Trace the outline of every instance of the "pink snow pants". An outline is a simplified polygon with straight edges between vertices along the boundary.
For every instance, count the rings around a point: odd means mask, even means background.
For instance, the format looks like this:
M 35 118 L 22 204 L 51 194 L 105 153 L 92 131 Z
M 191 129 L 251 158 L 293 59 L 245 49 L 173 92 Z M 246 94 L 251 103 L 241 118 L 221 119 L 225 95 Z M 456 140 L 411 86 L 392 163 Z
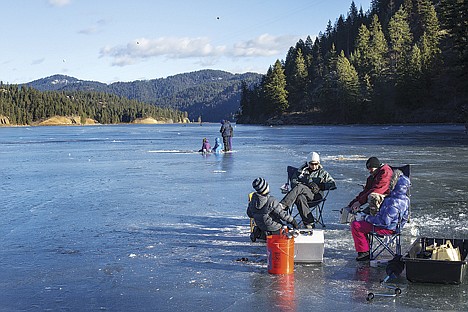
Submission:
M 379 227 L 375 227 L 371 223 L 364 221 L 353 221 L 351 224 L 351 231 L 353 238 L 356 252 L 365 252 L 369 251 L 369 247 L 368 234 L 374 230 L 376 233 L 384 235 L 390 235 L 394 231 Z

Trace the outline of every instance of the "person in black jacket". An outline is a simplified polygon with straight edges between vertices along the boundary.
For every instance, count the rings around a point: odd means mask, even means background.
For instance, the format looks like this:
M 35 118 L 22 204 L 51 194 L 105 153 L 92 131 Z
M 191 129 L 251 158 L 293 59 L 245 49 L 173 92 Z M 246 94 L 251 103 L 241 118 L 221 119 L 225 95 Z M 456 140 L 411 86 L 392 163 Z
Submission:
M 225 152 L 232 151 L 232 142 L 233 130 L 232 126 L 228 120 L 222 120 L 222 125 L 220 129 L 220 132 L 223 138 L 224 150 Z
M 298 225 L 296 221 L 283 207 L 278 201 L 277 199 L 270 195 L 268 183 L 263 178 L 259 177 L 252 182 L 252 185 L 256 192 L 252 196 L 251 200 L 249 202 L 247 210 L 247 215 L 255 220 L 256 225 L 250 237 L 253 242 L 264 232 L 268 235 L 275 234 L 279 234 L 280 230 L 283 226 L 282 220 L 283 222 L 291 224 L 294 228 L 298 228 Z

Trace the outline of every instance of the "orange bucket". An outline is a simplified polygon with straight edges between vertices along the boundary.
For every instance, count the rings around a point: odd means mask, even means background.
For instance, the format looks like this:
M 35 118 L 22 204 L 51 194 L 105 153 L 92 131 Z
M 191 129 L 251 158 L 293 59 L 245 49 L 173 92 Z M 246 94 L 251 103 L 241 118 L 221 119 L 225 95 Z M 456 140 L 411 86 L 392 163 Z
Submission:
M 294 239 L 292 238 L 288 239 L 286 235 L 282 234 L 278 235 L 271 235 L 267 236 L 267 261 L 268 273 L 273 274 L 289 274 L 294 273 Z

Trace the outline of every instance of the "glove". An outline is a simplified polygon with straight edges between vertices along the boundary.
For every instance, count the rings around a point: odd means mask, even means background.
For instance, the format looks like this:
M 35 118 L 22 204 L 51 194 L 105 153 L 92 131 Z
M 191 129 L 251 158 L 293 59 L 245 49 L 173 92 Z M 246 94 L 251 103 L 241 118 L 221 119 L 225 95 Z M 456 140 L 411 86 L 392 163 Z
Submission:
M 295 230 L 296 229 L 299 227 L 297 222 L 294 218 L 293 221 L 292 220 L 291 224 Z
M 359 221 L 365 221 L 366 214 L 364 213 L 357 213 L 356 216 L 356 220 Z
M 319 193 L 320 189 L 316 183 L 312 182 L 308 183 L 308 185 L 311 190 L 313 194 L 315 194 Z

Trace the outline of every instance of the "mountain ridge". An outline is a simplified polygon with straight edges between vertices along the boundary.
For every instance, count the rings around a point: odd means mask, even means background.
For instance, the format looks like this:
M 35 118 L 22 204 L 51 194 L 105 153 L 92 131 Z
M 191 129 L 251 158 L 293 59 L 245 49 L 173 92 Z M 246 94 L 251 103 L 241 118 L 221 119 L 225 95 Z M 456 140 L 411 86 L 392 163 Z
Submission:
M 41 91 L 83 91 L 102 92 L 137 100 L 157 106 L 173 108 L 187 112 L 190 120 L 217 121 L 221 119 L 233 119 L 239 109 L 241 90 L 243 80 L 249 87 L 259 82 L 262 74 L 252 73 L 235 74 L 224 71 L 207 69 L 191 72 L 178 74 L 164 78 L 160 78 L 145 80 L 138 80 L 127 82 L 115 82 L 108 84 L 96 81 L 83 80 L 67 75 L 57 74 L 23 84 Z

